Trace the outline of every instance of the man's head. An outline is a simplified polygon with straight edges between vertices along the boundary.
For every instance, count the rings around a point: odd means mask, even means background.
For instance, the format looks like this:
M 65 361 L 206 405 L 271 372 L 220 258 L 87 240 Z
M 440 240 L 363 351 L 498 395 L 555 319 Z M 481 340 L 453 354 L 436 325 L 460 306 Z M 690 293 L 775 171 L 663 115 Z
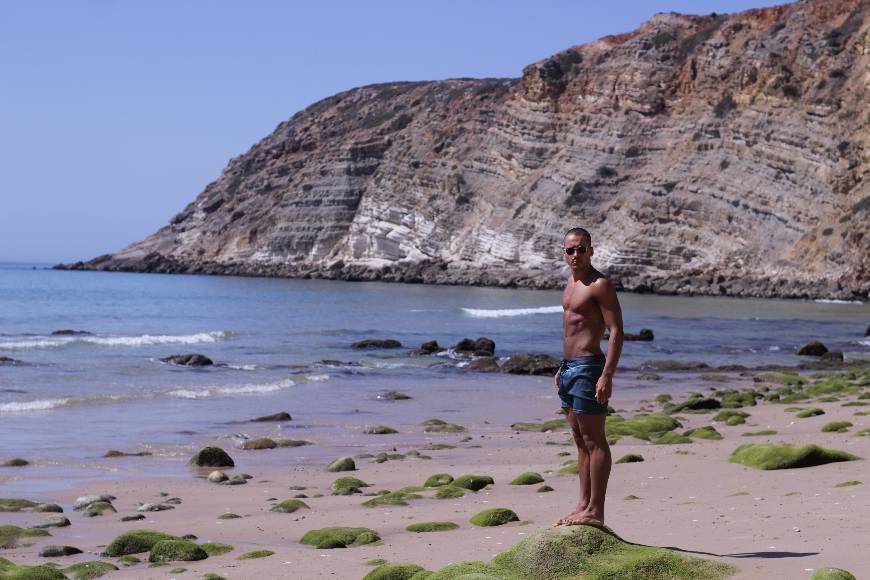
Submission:
M 563 257 L 573 272 L 583 271 L 591 267 L 591 258 L 593 254 L 591 235 L 585 228 L 575 227 L 567 231 L 564 238 Z

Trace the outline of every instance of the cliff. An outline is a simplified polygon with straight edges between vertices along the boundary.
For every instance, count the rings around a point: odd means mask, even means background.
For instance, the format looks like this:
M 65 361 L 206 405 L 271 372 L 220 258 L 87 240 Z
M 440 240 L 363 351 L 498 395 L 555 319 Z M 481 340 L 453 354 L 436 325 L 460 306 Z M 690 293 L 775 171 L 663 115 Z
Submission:
M 729 15 L 692 16 L 659 13 L 635 31 L 574 47 L 525 68 L 521 79 L 466 79 L 368 86 L 337 94 L 298 113 L 242 155 L 231 160 L 220 176 L 164 228 L 114 254 L 60 267 L 76 269 L 281 276 L 555 288 L 566 276 L 560 253 L 563 231 L 578 224 L 592 231 L 596 264 L 624 290 L 745 296 L 867 298 L 870 209 L 868 177 L 868 85 L 870 81 L 870 0 L 803 0 L 795 3 Z

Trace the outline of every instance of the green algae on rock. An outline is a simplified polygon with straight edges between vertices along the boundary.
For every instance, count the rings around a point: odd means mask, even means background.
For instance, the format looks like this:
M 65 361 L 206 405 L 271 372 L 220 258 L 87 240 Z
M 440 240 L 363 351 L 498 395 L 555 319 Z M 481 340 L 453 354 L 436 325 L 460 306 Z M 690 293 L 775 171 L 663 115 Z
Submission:
M 89 580 L 100 577 L 110 572 L 119 570 L 118 567 L 108 562 L 100 561 L 88 561 L 77 563 L 63 569 L 65 574 L 74 580 Z
M 745 432 L 740 435 L 746 437 L 757 436 L 765 436 L 776 435 L 777 431 L 769 429 L 765 429 L 767 430 L 762 430 L 754 432 Z
M 61 571 L 46 565 L 35 566 L 17 565 L 11 561 L 4 558 L 0 557 L 0 578 L 7 578 L 11 580 L 66 580 L 67 578 Z
M 246 440 L 241 447 L 246 450 L 258 450 L 273 449 L 279 446 L 277 442 L 270 438 L 267 437 L 257 438 L 258 439 Z
M 348 547 L 369 544 L 380 540 L 380 536 L 373 530 L 366 528 L 340 527 L 327 527 L 308 531 L 300 540 L 301 544 L 311 545 L 319 549 L 347 548 Z
M 567 475 L 574 474 L 578 474 L 579 472 L 578 462 L 575 460 L 568 460 L 561 465 L 557 472 L 558 474 Z
M 389 562 L 385 559 L 381 558 L 374 558 L 376 559 L 371 559 L 364 562 L 364 565 L 371 566 L 380 566 L 380 565 L 388 563 Z
M 356 466 L 353 457 L 345 456 L 337 458 L 328 464 L 324 469 L 328 472 L 333 472 L 352 471 L 356 470 Z
M 723 437 L 713 426 L 704 426 L 696 428 L 690 429 L 682 434 L 687 437 L 711 440 L 721 440 Z
M 847 481 L 836 484 L 834 487 L 838 488 L 849 487 L 859 485 L 863 484 L 861 483 L 863 482 L 856 480 L 849 480 L 851 481 Z
M 511 425 L 511 429 L 519 431 L 525 431 L 542 432 L 559 430 L 570 428 L 566 419 L 554 419 L 543 422 L 517 422 Z
M 623 499 L 627 501 L 637 500 L 641 499 L 640 497 L 632 494 L 628 494 L 630 495 L 626 495 Z
M 625 455 L 619 459 L 614 463 L 618 464 L 633 463 L 640 462 L 644 462 L 645 460 L 642 455 L 638 454 L 630 453 Z
M 269 511 L 284 513 L 293 513 L 300 509 L 310 509 L 310 507 L 304 502 L 299 499 L 290 499 L 274 505 Z
M 444 473 L 439 473 L 428 477 L 424 484 L 424 487 L 440 487 L 449 484 L 455 480 L 450 474 Z
M 233 513 L 225 513 L 218 516 L 218 519 L 223 520 L 239 519 L 243 516 Z
M 386 563 L 380 565 L 376 568 L 364 576 L 362 580 L 409 580 L 417 574 L 421 572 L 425 572 L 424 568 L 415 564 L 393 563 Z
M 208 558 L 207 552 L 202 548 L 193 542 L 188 540 L 178 539 L 176 540 L 162 540 L 155 543 L 151 549 L 149 557 L 149 562 L 156 563 L 161 562 L 184 561 L 198 561 Z
M 424 428 L 424 432 L 431 433 L 454 433 L 461 432 L 465 431 L 465 427 L 461 425 L 441 422 L 437 424 L 429 424 Z
M 491 476 L 485 475 L 480 475 L 466 474 L 455 479 L 450 485 L 457 487 L 474 491 L 478 491 L 489 485 L 494 484 L 494 480 Z
M 668 432 L 663 435 L 657 439 L 653 442 L 657 445 L 678 444 L 686 444 L 694 442 L 689 437 L 673 432 Z
M 853 425 L 850 421 L 832 421 L 823 426 L 821 430 L 823 432 L 828 432 L 843 433 L 848 431 Z
M 511 481 L 509 485 L 532 485 L 544 482 L 544 478 L 540 473 L 534 472 L 524 472 Z
M 210 556 L 215 556 L 222 555 L 234 550 L 234 546 L 225 543 L 215 542 L 209 542 L 207 543 L 200 544 L 200 548 L 201 548 Z
M 119 557 L 117 561 L 124 566 L 127 567 L 138 564 L 142 562 L 139 558 L 133 555 L 125 555 L 120 557 Z
M 717 413 L 712 419 L 713 422 L 725 422 L 727 425 L 732 426 L 745 423 L 745 419 L 751 415 L 743 411 L 735 410 L 724 410 Z
M 345 476 L 337 479 L 330 485 L 330 489 L 333 495 L 351 495 L 361 493 L 361 488 L 370 486 L 371 485 L 356 477 Z
M 803 378 L 796 374 L 777 372 L 767 372 L 754 375 L 754 379 L 757 382 L 766 382 L 786 385 L 789 386 L 800 386 L 807 382 Z
M 150 551 L 157 542 L 168 540 L 182 540 L 179 537 L 161 532 L 144 529 L 127 532 L 115 538 L 107 547 L 105 551 L 105 555 L 111 557 L 115 557 L 146 552 Z
M 416 499 L 422 499 L 422 496 L 415 493 L 410 493 L 399 490 L 383 494 L 372 498 L 372 499 L 365 501 L 361 505 L 364 507 L 375 507 L 385 505 L 404 506 L 408 505 L 407 500 Z
M 439 487 L 434 496 L 435 499 L 453 499 L 465 496 L 466 490 L 449 484 L 449 485 Z
M 815 445 L 797 446 L 786 444 L 744 444 L 735 449 L 728 461 L 759 469 L 768 470 L 800 468 L 816 466 L 834 462 L 857 460 L 861 458 L 842 451 L 827 449 Z
M 396 434 L 399 432 L 395 429 L 384 425 L 375 425 L 373 426 L 368 426 L 364 428 L 363 433 L 366 434 L 382 435 L 389 434 Z
M 811 408 L 798 412 L 795 416 L 799 418 L 808 418 L 825 414 L 824 410 L 820 408 Z
M 553 490 L 555 489 L 548 485 L 543 485 L 536 489 L 537 494 L 538 493 L 543 493 L 550 492 L 555 491 Z
M 849 572 L 843 569 L 826 567 L 815 570 L 810 580 L 856 580 L 855 576 Z
M 257 550 L 248 552 L 242 554 L 237 557 L 236 560 L 245 560 L 262 558 L 270 556 L 275 554 L 275 552 L 270 550 Z
M 211 573 L 207 573 L 203 575 L 203 580 L 227 580 L 226 578 L 217 574 Z
M 503 525 L 512 521 L 520 521 L 516 513 L 509 509 L 503 508 L 492 508 L 478 513 L 469 520 L 471 524 L 481 527 L 491 527 Z
M 678 578 L 697 580 L 719 580 L 733 573 L 735 568 L 725 564 L 682 555 L 671 550 L 625 542 L 608 528 L 581 525 L 543 528 L 529 535 L 519 543 L 498 555 L 489 563 L 479 562 L 464 562 L 451 565 L 435 572 L 425 580 L 451 580 L 462 578 L 481 580 L 507 579 L 514 580 L 532 580 L 542 578 L 550 580 L 567 580 L 575 578 L 635 580 L 660 580 Z
M 607 417 L 605 427 L 607 436 L 631 436 L 648 441 L 681 426 L 675 418 L 663 413 L 653 413 L 646 415 L 642 414 L 626 419 L 618 415 L 611 415 Z
M 432 532 L 447 531 L 459 528 L 458 524 L 451 522 L 423 522 L 421 523 L 416 523 L 408 525 L 405 530 L 419 533 L 428 532 Z
M 12 525 L 0 525 L 0 548 L 12 548 L 16 547 L 18 540 L 22 538 L 39 537 L 52 536 L 49 532 L 43 529 L 27 528 L 23 528 Z
M 23 510 L 35 508 L 40 503 L 29 500 L 21 499 L 5 498 L 7 499 L 0 499 L 0 512 L 18 512 Z

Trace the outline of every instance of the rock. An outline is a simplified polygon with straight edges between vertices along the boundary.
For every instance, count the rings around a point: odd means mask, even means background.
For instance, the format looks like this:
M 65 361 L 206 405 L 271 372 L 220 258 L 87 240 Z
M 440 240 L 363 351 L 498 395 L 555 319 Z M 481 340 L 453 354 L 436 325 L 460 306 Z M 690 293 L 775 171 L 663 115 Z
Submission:
M 290 499 L 273 506 L 269 511 L 284 513 L 292 513 L 300 509 L 310 509 L 306 503 L 298 499 Z
M 126 516 L 122 517 L 120 521 L 125 522 L 134 521 L 138 521 L 146 519 L 146 518 L 147 517 L 142 514 L 135 514 L 137 515 Z
M 246 450 L 258 450 L 273 449 L 279 446 L 277 444 L 274 440 L 266 437 L 243 441 L 242 448 Z
M 413 355 L 428 355 L 435 354 L 447 350 L 441 346 L 434 340 L 423 342 L 420 348 L 412 352 Z
M 649 380 L 655 381 L 662 380 L 662 376 L 655 373 L 647 372 L 643 372 L 638 374 L 638 380 L 651 381 Z
M 610 437 L 615 436 L 631 436 L 648 441 L 660 437 L 665 433 L 674 430 L 682 425 L 672 417 L 662 413 L 652 413 L 648 415 L 639 415 L 628 419 L 615 415 L 608 416 L 605 425 L 606 435 Z
M 280 412 L 271 415 L 263 416 L 255 418 L 250 420 L 252 422 L 280 422 L 293 420 L 290 414 L 286 412 Z
M 215 556 L 222 555 L 234 550 L 233 546 L 228 544 L 217 542 L 208 542 L 199 545 L 209 556 Z
M 208 558 L 208 554 L 199 546 L 193 542 L 181 539 L 169 539 L 156 542 L 151 549 L 149 557 L 149 561 L 153 563 L 176 561 L 198 561 Z
M 194 353 L 192 354 L 174 355 L 160 359 L 159 361 L 179 366 L 196 367 L 210 366 L 214 364 L 211 359 L 201 354 Z
M 391 390 L 377 395 L 377 399 L 390 401 L 409 400 L 413 398 L 408 395 L 398 391 Z
M 446 531 L 460 528 L 459 526 L 452 522 L 422 522 L 408 525 L 405 530 L 418 533 Z
M 378 565 L 373 570 L 364 576 L 362 580 L 403 580 L 412 578 L 419 573 L 418 578 L 425 578 L 428 573 L 424 568 L 416 564 L 394 563 L 383 563 Z
M 829 567 L 825 567 L 816 569 L 810 579 L 811 580 L 856 580 L 856 577 L 848 571 L 842 569 Z
M 71 525 L 70 520 L 64 516 L 54 515 L 56 516 L 49 516 L 44 520 L 38 524 L 37 524 L 32 527 L 36 528 L 41 529 L 53 527 L 65 527 Z
M 317 529 L 309 531 L 304 535 L 300 541 L 303 544 L 314 546 L 319 549 L 345 548 L 348 547 L 369 544 L 380 540 L 378 533 L 373 530 L 366 528 L 336 527 L 326 527 L 328 528 Z
M 712 440 L 721 440 L 723 437 L 713 426 L 703 426 L 696 428 L 687 430 L 683 435 L 690 438 Z
M 105 512 L 109 512 L 116 513 L 117 511 L 111 503 L 107 501 L 98 501 L 90 504 L 83 510 L 83 516 L 88 517 L 92 517 L 101 516 Z
M 34 506 L 33 510 L 36 512 L 43 512 L 62 513 L 63 509 L 60 505 L 52 503 L 41 503 Z
M 678 404 L 671 408 L 667 409 L 668 413 L 673 414 L 685 411 L 712 410 L 722 408 L 722 403 L 718 400 L 713 398 L 699 397 L 693 397 L 682 403 Z
M 214 446 L 206 446 L 192 456 L 189 463 L 200 467 L 234 467 L 235 464 L 232 458 L 221 448 Z
M 373 426 L 366 426 L 363 431 L 363 433 L 368 434 L 380 435 L 389 434 L 395 434 L 399 432 L 397 430 L 387 426 L 381 425 L 377 425 Z
M 209 482 L 216 483 L 221 483 L 229 479 L 229 478 L 224 472 L 219 470 L 215 470 L 210 473 L 207 478 Z
M 328 464 L 325 468 L 326 471 L 330 472 L 353 471 L 357 469 L 352 457 L 346 456 L 344 457 L 339 457 Z
M 93 333 L 86 331 L 81 330 L 65 329 L 56 330 L 51 333 L 51 336 L 93 336 Z
M 844 353 L 839 351 L 828 351 L 821 355 L 821 361 L 840 362 L 844 362 Z
M 644 460 L 643 455 L 630 453 L 625 455 L 614 463 L 619 464 L 632 463 L 639 462 L 643 462 Z
M 3 578 L 9 578 L 15 580 L 67 580 L 67 576 L 60 571 L 48 565 L 40 566 L 14 565 L 14 563 L 4 558 L 0 557 L 0 572 Z
M 486 356 L 484 357 L 476 358 L 468 363 L 464 368 L 467 370 L 479 372 L 498 372 L 500 368 L 495 358 L 493 357 Z
M 512 521 L 520 521 L 516 513 L 509 509 L 503 508 L 492 508 L 478 513 L 469 520 L 471 524 L 481 527 L 491 527 L 503 525 Z
M 104 554 L 109 557 L 116 557 L 150 551 L 154 545 L 160 541 L 167 540 L 180 540 L 179 537 L 151 530 L 144 529 L 127 532 L 115 538 L 107 547 Z
M 361 493 L 361 488 L 371 486 L 362 480 L 354 477 L 340 477 L 331 484 L 330 489 L 333 495 L 351 495 Z
M 254 551 L 246 552 L 237 557 L 236 560 L 242 560 L 257 559 L 267 557 L 272 555 L 276 552 L 269 550 L 256 550 Z
M 511 425 L 511 429 L 519 431 L 525 431 L 544 432 L 567 429 L 570 428 L 566 419 L 553 419 L 545 422 L 516 422 Z
M 366 339 L 352 343 L 351 348 L 356 349 L 391 349 L 402 348 L 402 344 L 398 341 L 393 339 Z
M 823 426 L 821 430 L 823 432 L 831 432 L 840 433 L 847 432 L 849 428 L 853 426 L 853 423 L 846 421 L 832 421 Z
M 543 485 L 536 489 L 536 493 L 543 493 L 555 491 L 551 486 L 547 485 Z
M 5 467 L 21 467 L 29 465 L 28 461 L 21 458 L 14 458 L 4 461 L 0 466 Z
M 861 458 L 845 452 L 820 447 L 816 445 L 797 446 L 786 444 L 743 444 L 735 449 L 728 461 L 759 469 L 766 470 L 786 469 L 810 467 L 836 462 L 857 460 Z
M 101 577 L 112 571 L 117 571 L 118 567 L 108 562 L 93 560 L 91 561 L 79 562 L 63 569 L 63 572 L 76 580 L 90 580 Z
M 23 362 L 22 361 L 5 356 L 0 356 L 0 365 L 3 365 L 7 364 L 11 365 L 16 364 L 20 364 Z
M 298 447 L 312 444 L 310 441 L 304 440 L 288 439 L 284 438 L 280 438 L 275 441 L 278 447 Z
M 688 444 L 693 442 L 689 437 L 673 432 L 667 432 L 653 442 L 658 445 L 673 444 Z
M 439 473 L 428 477 L 423 486 L 428 488 L 435 487 L 440 487 L 451 483 L 455 480 L 450 474 L 444 473 Z
M 467 338 L 462 339 L 453 347 L 453 351 L 458 354 L 472 354 L 476 356 L 493 356 L 495 349 L 495 342 L 486 337 L 481 337 L 475 340 Z
M 706 369 L 710 368 L 706 363 L 694 361 L 657 360 L 651 360 L 645 362 L 640 365 L 641 370 L 677 371 L 686 371 Z
M 544 482 L 544 479 L 540 473 L 534 472 L 524 472 L 511 481 L 509 485 L 532 485 Z
M 448 484 L 444 486 L 439 487 L 435 495 L 435 499 L 453 499 L 461 497 L 465 495 L 466 491 L 462 488 Z
M 58 557 L 63 557 L 82 553 L 82 550 L 72 546 L 58 545 L 47 545 L 40 550 L 38 555 L 41 557 L 51 558 Z
M 650 329 L 645 328 L 640 330 L 640 332 L 636 334 L 630 333 L 624 333 L 624 341 L 654 341 L 654 332 Z
M 97 495 L 93 494 L 94 495 L 88 495 L 77 498 L 74 503 L 73 509 L 77 511 L 81 510 L 96 502 L 110 502 L 116 499 L 116 497 L 108 494 Z
M 476 492 L 482 489 L 488 485 L 494 485 L 494 480 L 491 476 L 485 475 L 475 475 L 469 474 L 467 475 L 463 475 L 455 479 L 448 485 L 455 487 L 471 490 Z
M 233 513 L 225 513 L 218 516 L 219 521 L 220 520 L 226 520 L 239 519 L 243 516 Z
M 142 512 L 153 512 L 164 511 L 174 509 L 174 506 L 170 505 L 166 505 L 161 503 L 145 503 L 140 505 L 137 509 L 137 511 Z
M 247 484 L 247 478 L 240 475 L 236 475 L 219 483 L 222 485 L 234 486 L 237 485 L 243 485 Z
M 153 453 L 145 451 L 143 452 L 136 452 L 130 453 L 117 450 L 108 450 L 103 456 L 104 458 L 123 457 L 132 457 L 151 456 Z
M 799 412 L 794 415 L 798 418 L 808 418 L 817 416 L 825 414 L 824 410 L 820 408 L 809 408 L 811 409 L 806 409 Z
M 797 349 L 796 354 L 800 356 L 816 356 L 820 357 L 828 351 L 827 347 L 819 341 L 810 341 Z
M 510 357 L 500 365 L 499 371 L 512 374 L 535 375 L 554 375 L 560 365 L 560 361 L 548 355 L 539 354 L 537 355 L 516 355 Z
M 408 504 L 407 500 L 420 499 L 424 496 L 408 491 L 402 490 L 398 490 L 393 492 L 384 493 L 365 501 L 361 504 L 364 507 L 376 507 L 384 505 L 397 506 L 407 506 Z

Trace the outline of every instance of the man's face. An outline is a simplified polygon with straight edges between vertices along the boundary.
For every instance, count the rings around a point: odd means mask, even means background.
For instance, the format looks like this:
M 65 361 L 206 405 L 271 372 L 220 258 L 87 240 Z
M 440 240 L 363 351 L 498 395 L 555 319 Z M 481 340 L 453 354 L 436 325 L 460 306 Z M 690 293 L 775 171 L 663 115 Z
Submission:
M 565 237 L 563 251 L 563 255 L 566 262 L 572 270 L 582 270 L 589 267 L 593 250 L 589 241 L 585 236 L 572 234 Z M 568 249 L 573 252 L 568 255 Z

